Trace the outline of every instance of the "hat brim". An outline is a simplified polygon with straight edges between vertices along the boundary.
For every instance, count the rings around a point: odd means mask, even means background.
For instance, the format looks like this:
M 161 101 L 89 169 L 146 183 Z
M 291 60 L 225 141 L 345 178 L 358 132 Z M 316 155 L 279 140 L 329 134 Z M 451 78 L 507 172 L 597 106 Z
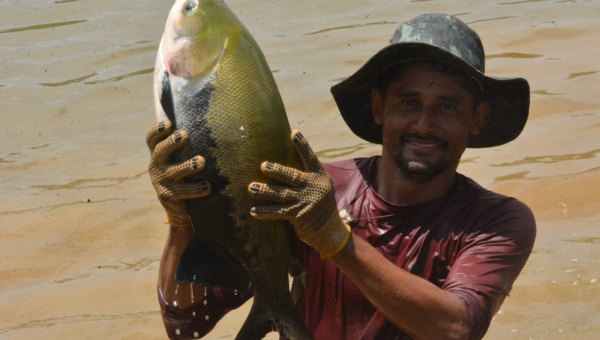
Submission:
M 409 42 L 393 44 L 381 50 L 370 59 L 356 72 L 348 78 L 332 87 L 331 92 L 346 123 L 355 134 L 368 142 L 382 144 L 382 133 L 381 126 L 374 122 L 371 104 L 371 92 L 375 85 L 380 74 L 391 65 L 412 60 L 436 60 L 451 64 L 477 80 L 483 88 L 485 93 L 485 98 L 490 104 L 490 109 L 484 125 L 479 134 L 470 137 L 467 147 L 472 148 L 481 148 L 497 146 L 507 143 L 517 138 L 522 131 L 528 118 L 530 99 L 529 84 L 524 78 L 500 78 L 488 77 L 457 56 L 446 50 L 433 45 L 422 43 Z

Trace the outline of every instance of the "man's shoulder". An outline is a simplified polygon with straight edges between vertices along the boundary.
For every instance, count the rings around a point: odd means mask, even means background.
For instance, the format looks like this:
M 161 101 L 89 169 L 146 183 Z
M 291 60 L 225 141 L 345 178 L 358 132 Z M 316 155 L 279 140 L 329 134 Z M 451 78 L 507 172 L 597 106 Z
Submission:
M 363 158 L 351 159 L 327 163 L 323 163 L 323 167 L 328 173 L 332 179 L 338 203 L 343 202 L 356 195 L 357 192 L 364 188 L 364 184 L 368 181 L 372 172 L 374 162 L 376 161 L 377 157 L 372 157 L 370 158 Z
M 363 178 L 368 176 L 378 156 L 375 156 L 367 158 L 362 158 L 348 159 L 339 161 L 322 163 L 324 168 L 329 174 L 335 182 L 336 180 L 341 179 L 347 178 L 349 176 L 363 177 Z
M 536 225 L 534 216 L 531 210 L 527 205 L 516 198 L 504 195 L 484 188 L 471 179 L 461 174 L 461 186 L 455 198 L 462 205 L 464 214 L 476 224 L 480 227 L 485 225 L 495 229 L 500 227 L 512 229 L 516 227 L 520 233 L 531 233 L 535 236 Z
M 461 174 L 457 174 L 459 177 L 460 187 L 458 191 L 459 197 L 464 200 L 470 201 L 469 205 L 472 205 L 480 209 L 484 208 L 492 209 L 496 208 L 509 209 L 515 209 L 521 211 L 525 211 L 532 212 L 527 205 L 516 198 L 492 191 L 483 187 L 470 178 Z

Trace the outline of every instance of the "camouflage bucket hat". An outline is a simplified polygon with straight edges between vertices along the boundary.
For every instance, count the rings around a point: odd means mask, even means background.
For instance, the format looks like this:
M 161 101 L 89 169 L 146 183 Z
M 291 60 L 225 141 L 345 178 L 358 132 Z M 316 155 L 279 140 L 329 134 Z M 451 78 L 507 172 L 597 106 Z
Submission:
M 490 103 L 490 110 L 482 129 L 478 135 L 469 137 L 468 148 L 480 148 L 498 146 L 514 140 L 522 131 L 528 117 L 530 99 L 528 82 L 522 78 L 497 78 L 484 75 L 485 65 L 485 56 L 483 46 L 478 35 L 463 22 L 451 15 L 430 13 L 419 16 L 405 23 L 397 28 L 388 46 L 378 52 L 350 77 L 332 87 L 331 92 L 346 123 L 357 136 L 372 143 L 382 144 L 382 135 L 381 126 L 375 123 L 372 112 L 371 101 L 371 92 L 383 72 L 392 65 L 407 61 L 418 60 L 434 60 L 448 63 L 475 79 L 482 87 L 485 99 Z

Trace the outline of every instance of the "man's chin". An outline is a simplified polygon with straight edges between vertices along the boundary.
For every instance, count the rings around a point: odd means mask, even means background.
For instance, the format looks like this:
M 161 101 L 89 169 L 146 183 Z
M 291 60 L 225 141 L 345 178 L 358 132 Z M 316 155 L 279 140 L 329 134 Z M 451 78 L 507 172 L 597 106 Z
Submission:
M 432 179 L 448 167 L 446 165 L 443 161 L 429 163 L 417 160 L 412 160 L 401 158 L 398 159 L 395 159 L 395 162 L 400 171 L 400 174 L 404 177 L 412 180 L 427 181 Z
M 415 161 L 409 161 L 406 166 L 407 170 L 412 173 L 417 174 L 425 174 L 430 172 L 429 167 L 425 164 L 421 162 Z

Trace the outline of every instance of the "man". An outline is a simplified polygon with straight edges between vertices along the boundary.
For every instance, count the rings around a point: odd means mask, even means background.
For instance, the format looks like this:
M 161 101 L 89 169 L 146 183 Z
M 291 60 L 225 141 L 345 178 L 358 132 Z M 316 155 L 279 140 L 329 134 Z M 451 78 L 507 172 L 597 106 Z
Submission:
M 261 164 L 265 175 L 283 182 L 281 186 L 249 182 L 249 194 L 276 202 L 274 206 L 253 207 L 250 215 L 262 219 L 288 219 L 300 241 L 295 242 L 294 252 L 307 271 L 304 277 L 293 282 L 292 294 L 308 328 L 316 339 L 481 339 L 529 256 L 535 239 L 535 222 L 531 211 L 519 201 L 485 190 L 468 178 L 455 172 L 466 147 L 489 147 L 504 144 L 516 138 L 524 128 L 529 106 L 529 87 L 524 79 L 496 79 L 484 75 L 484 51 L 478 35 L 455 17 L 443 14 L 425 14 L 408 21 L 396 30 L 389 46 L 380 51 L 352 76 L 332 88 L 332 93 L 347 124 L 354 133 L 367 141 L 382 144 L 382 156 L 321 165 L 303 136 L 295 131 L 292 139 L 305 165 L 304 172 L 268 162 Z M 159 164 L 153 161 L 149 167 L 153 183 L 160 193 L 170 186 L 185 187 L 186 194 L 160 197 L 171 222 L 171 230 L 161 263 L 159 282 L 159 297 L 167 330 L 171 338 L 202 337 L 226 313 L 247 300 L 224 290 L 202 288 L 196 285 L 175 289 L 174 269 L 192 234 L 191 228 L 178 227 L 186 223 L 186 213 L 182 198 L 207 196 L 209 188 L 180 182 L 174 179 L 200 171 L 197 158 L 175 176 L 157 176 Z M 168 159 L 168 155 L 187 141 L 187 133 L 180 131 L 165 139 L 170 133 L 170 123 L 158 124 L 147 136 L 154 159 Z M 201 303 L 189 303 L 192 296 L 205 296 Z

